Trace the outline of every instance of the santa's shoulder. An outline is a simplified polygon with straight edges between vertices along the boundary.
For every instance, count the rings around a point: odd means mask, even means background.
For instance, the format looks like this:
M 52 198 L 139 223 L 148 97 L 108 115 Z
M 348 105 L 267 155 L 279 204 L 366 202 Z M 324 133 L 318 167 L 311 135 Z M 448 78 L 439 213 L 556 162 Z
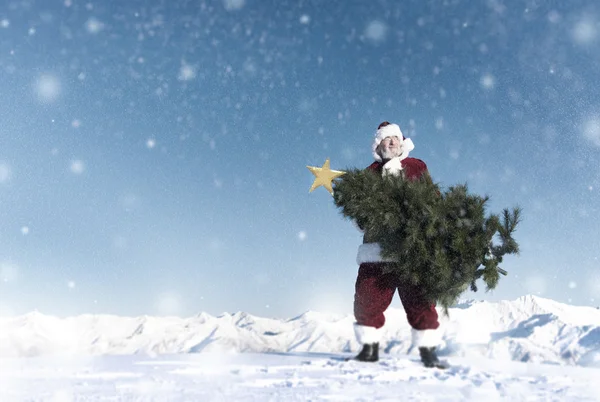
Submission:
M 423 160 L 416 158 L 410 157 L 406 157 L 402 162 L 403 167 L 410 166 L 416 168 L 428 169 L 426 164 Z

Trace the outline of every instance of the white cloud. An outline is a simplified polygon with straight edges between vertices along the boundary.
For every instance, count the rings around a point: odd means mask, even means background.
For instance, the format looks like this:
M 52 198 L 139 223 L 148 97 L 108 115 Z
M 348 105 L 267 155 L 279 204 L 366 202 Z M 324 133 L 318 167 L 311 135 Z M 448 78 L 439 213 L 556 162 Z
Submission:
M 364 34 L 366 38 L 374 42 L 381 42 L 385 40 L 387 35 L 388 30 L 388 26 L 383 22 L 378 20 L 375 20 L 368 23 L 365 29 Z

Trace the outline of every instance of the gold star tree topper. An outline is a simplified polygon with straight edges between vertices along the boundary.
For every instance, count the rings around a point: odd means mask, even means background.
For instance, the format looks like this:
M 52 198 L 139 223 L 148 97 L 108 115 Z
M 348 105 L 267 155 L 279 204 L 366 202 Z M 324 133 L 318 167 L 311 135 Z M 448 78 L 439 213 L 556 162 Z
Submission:
M 321 186 L 325 187 L 333 196 L 332 181 L 346 173 L 347 172 L 332 170 L 330 168 L 330 160 L 326 159 L 325 163 L 320 167 L 306 166 L 316 177 L 309 191 L 310 192 Z

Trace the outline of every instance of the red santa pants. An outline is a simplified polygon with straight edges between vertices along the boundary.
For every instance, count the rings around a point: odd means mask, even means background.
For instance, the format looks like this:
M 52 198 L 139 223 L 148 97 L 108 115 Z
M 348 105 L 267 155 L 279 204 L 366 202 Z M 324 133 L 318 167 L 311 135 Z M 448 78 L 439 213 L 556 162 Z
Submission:
M 411 284 L 401 283 L 394 274 L 388 273 L 384 274 L 382 270 L 386 263 L 364 263 L 360 265 L 355 287 L 354 312 L 356 324 L 370 327 L 381 328 L 385 323 L 384 311 L 388 308 L 392 301 L 396 288 L 406 313 L 409 324 L 416 330 L 430 330 L 439 328 L 438 315 L 434 305 L 424 299 L 419 288 Z

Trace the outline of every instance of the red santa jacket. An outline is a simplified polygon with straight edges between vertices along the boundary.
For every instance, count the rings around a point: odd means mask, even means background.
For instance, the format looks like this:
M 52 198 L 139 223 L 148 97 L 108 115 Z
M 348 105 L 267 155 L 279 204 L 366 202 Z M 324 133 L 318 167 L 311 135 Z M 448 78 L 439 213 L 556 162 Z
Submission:
M 427 168 L 426 164 L 421 160 L 416 158 L 408 157 L 401 161 L 402 170 L 404 173 L 404 177 L 412 181 L 417 180 L 427 173 Z M 366 168 L 378 173 L 382 173 L 384 164 L 385 163 L 376 161 Z

